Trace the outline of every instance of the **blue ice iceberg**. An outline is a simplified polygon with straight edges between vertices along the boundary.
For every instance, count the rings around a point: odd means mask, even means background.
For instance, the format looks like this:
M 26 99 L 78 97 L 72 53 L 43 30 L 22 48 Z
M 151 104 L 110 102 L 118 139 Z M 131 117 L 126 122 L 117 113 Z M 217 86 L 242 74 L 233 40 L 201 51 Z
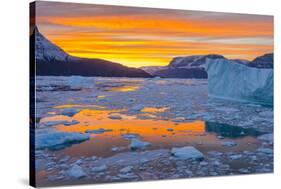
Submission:
M 205 65 L 205 68 L 208 74 L 208 92 L 209 96 L 232 100 L 261 104 L 268 105 L 273 105 L 273 69 L 262 69 L 250 67 L 245 65 L 236 63 L 230 60 L 224 59 L 208 59 Z
M 61 149 L 76 143 L 79 143 L 90 139 L 90 135 L 88 134 L 84 134 L 73 132 L 60 132 L 52 131 L 49 131 L 45 132 L 37 132 L 35 136 L 35 147 L 37 150 L 42 149 Z

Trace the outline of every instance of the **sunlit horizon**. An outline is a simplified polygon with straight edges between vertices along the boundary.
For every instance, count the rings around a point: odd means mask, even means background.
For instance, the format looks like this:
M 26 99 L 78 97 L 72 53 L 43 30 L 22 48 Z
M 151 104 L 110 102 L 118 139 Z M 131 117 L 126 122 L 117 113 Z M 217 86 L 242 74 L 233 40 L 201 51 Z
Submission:
M 197 11 L 179 10 L 140 8 L 117 6 L 64 3 L 46 2 L 36 2 L 37 9 L 36 18 L 36 24 L 43 35 L 70 55 L 79 57 L 104 59 L 131 67 L 154 66 L 167 66 L 174 57 L 196 55 L 219 54 L 232 59 L 244 59 L 251 60 L 260 55 L 273 52 L 273 17 L 271 16 Z

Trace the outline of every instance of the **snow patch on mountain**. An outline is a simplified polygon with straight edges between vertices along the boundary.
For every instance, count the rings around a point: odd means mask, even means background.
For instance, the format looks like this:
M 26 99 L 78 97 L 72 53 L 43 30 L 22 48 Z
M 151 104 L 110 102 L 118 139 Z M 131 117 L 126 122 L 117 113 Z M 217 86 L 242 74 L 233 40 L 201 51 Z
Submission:
M 36 27 L 34 31 L 33 35 L 35 35 L 35 58 L 37 61 L 39 60 L 47 62 L 54 63 L 57 61 L 67 61 L 67 60 L 69 57 L 70 56 L 66 53 L 60 48 L 44 37 L 39 31 L 37 27 Z
M 220 58 L 224 59 L 224 57 L 220 55 L 212 54 L 208 54 L 210 55 L 198 55 L 190 56 L 180 57 L 176 57 L 170 62 L 169 67 L 184 68 L 188 68 L 201 67 L 205 64 L 207 59 L 216 59 Z

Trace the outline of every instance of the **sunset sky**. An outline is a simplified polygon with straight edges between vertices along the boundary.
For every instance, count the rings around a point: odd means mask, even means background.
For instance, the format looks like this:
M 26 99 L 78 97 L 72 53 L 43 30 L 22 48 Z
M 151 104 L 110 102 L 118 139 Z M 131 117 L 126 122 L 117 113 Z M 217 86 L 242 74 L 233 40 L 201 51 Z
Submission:
M 51 41 L 63 49 L 68 53 L 74 56 L 93 58 L 100 58 L 120 63 L 127 66 L 135 67 L 148 66 L 167 65 L 173 57 L 204 54 L 221 54 L 228 58 L 235 58 L 251 60 L 257 56 L 273 51 L 273 16 L 267 16 L 210 12 L 178 10 L 124 7 L 82 4 L 45 2 L 36 2 L 36 23 L 40 31 Z

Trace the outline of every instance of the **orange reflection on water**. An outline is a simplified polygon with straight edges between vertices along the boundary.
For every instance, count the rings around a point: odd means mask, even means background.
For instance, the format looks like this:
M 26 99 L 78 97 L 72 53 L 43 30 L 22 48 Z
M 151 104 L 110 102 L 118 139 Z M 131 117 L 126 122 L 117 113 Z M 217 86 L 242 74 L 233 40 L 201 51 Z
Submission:
M 120 131 L 127 133 L 135 133 L 142 136 L 153 135 L 158 135 L 160 136 L 165 135 L 169 135 L 176 132 L 189 132 L 195 134 L 205 134 L 205 123 L 202 121 L 197 121 L 185 123 L 181 123 L 177 124 L 171 121 L 164 120 L 144 119 L 134 119 L 134 116 L 128 116 L 119 114 L 123 119 L 113 119 L 109 118 L 110 114 L 114 114 L 120 112 L 120 110 L 83 110 L 73 116 L 73 119 L 77 120 L 81 123 L 76 125 L 70 126 L 60 126 L 56 127 L 58 131 L 71 132 L 84 132 L 87 130 L 95 130 L 100 128 L 107 129 L 112 129 L 111 135 L 120 135 Z
M 160 108 L 154 107 L 146 107 L 142 109 L 141 112 L 150 113 L 159 113 L 167 111 L 169 108 L 167 107 L 158 107 Z
M 126 92 L 135 91 L 139 89 L 139 86 L 135 86 L 125 85 L 127 86 L 123 86 L 113 87 L 106 91 L 119 92 Z
M 132 116 L 122 114 L 123 110 L 95 110 L 85 109 L 71 117 L 81 123 L 70 126 L 66 126 L 62 124 L 58 125 L 55 127 L 58 131 L 69 132 L 79 132 L 83 133 L 89 130 L 96 130 L 101 128 L 107 131 L 99 134 L 91 134 L 91 139 L 82 143 L 69 147 L 63 150 L 63 153 L 72 156 L 90 156 L 94 155 L 106 157 L 115 154 L 110 150 L 114 147 L 125 147 L 125 151 L 131 150 L 128 147 L 130 141 L 123 138 L 123 134 L 134 134 L 138 135 L 140 139 L 149 142 L 151 145 L 147 149 L 171 148 L 177 146 L 183 146 L 190 145 L 194 146 L 204 153 L 211 150 L 228 150 L 230 149 L 224 149 L 220 142 L 222 142 L 215 134 L 209 133 L 206 130 L 205 121 L 198 121 L 177 123 L 167 120 L 159 120 L 155 118 L 147 119 L 139 119 L 136 115 Z M 230 150 L 234 151 L 254 149 L 257 148 L 256 140 L 252 137 L 245 137 L 235 141 L 239 144 L 231 149 Z M 119 115 L 118 119 L 112 117 L 109 115 Z M 245 145 L 250 143 L 254 145 Z

